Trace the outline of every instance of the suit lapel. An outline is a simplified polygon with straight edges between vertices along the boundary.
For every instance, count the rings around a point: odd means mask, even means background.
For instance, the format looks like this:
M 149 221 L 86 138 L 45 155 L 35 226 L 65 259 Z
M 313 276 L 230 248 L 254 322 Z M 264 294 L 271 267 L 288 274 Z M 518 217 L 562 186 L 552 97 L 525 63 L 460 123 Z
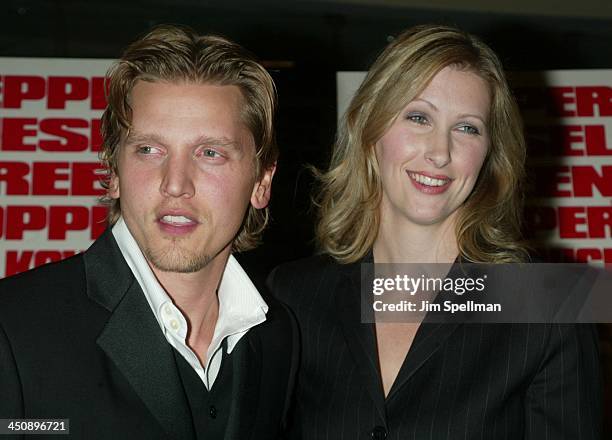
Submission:
M 133 276 L 112 236 L 109 228 L 84 255 L 89 296 L 95 301 L 110 312 L 111 316 L 98 338 L 97 343 L 128 381 L 134 390 L 170 437 L 180 439 L 194 437 L 191 428 L 190 411 L 181 384 L 170 345 L 166 341 L 160 328 L 140 287 Z
M 341 271 L 336 288 L 336 310 L 339 315 L 344 336 L 363 383 L 375 405 L 380 417 L 385 420 L 384 396 L 378 361 L 374 327 L 372 323 L 361 323 L 361 262 L 340 266 Z
M 225 436 L 224 440 L 245 440 L 252 437 L 252 428 L 255 422 L 259 402 L 262 361 L 262 353 L 260 336 L 256 329 L 251 329 L 238 343 L 231 354 L 232 364 L 232 402 Z
M 337 288 L 337 311 L 340 316 L 346 339 L 366 387 L 381 417 L 385 420 L 385 398 L 383 390 L 377 353 L 377 345 L 374 324 L 361 324 L 362 313 L 360 300 L 369 301 L 369 298 L 362 298 L 361 284 L 368 281 L 361 278 L 370 276 L 367 271 L 363 272 L 361 268 L 361 263 L 374 263 L 371 252 L 361 261 L 343 266 L 345 281 L 341 279 Z M 392 399 L 394 395 L 427 361 L 440 347 L 444 342 L 457 328 L 459 324 L 451 322 L 437 323 L 429 323 L 425 322 L 419 328 L 418 332 L 387 397 L 387 401 Z M 444 298 L 440 297 L 436 301 L 440 301 Z M 455 276 L 454 272 L 448 276 Z M 369 320 L 373 321 L 372 315 Z M 372 311 L 370 307 L 366 310 Z
M 422 323 L 418 330 L 412 345 L 404 361 L 388 395 L 386 400 L 391 400 L 394 396 L 404 385 L 428 360 L 441 346 L 444 342 L 457 328 L 459 324 L 453 323 Z
M 408 381 L 429 359 L 444 343 L 447 338 L 459 327 L 461 321 L 453 321 L 453 318 L 447 313 L 437 316 L 434 322 L 427 322 L 432 315 L 429 311 L 424 320 L 419 327 L 409 351 L 388 394 L 387 399 L 391 400 Z M 446 278 L 453 278 L 465 276 L 457 259 L 446 276 Z M 434 302 L 439 304 L 444 302 L 445 298 L 444 294 L 438 294 Z M 459 301 L 466 299 L 460 296 Z

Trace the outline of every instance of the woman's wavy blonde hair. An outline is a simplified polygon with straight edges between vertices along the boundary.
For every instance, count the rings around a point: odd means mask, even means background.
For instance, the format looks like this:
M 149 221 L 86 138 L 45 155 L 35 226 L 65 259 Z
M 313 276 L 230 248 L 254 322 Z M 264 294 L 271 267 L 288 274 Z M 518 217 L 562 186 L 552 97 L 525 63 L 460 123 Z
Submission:
M 105 189 L 109 188 L 110 176 L 118 173 L 117 161 L 119 148 L 131 126 L 130 94 L 137 81 L 182 83 L 181 82 L 237 86 L 243 95 L 244 103 L 241 116 L 252 134 L 257 149 L 256 153 L 255 174 L 258 180 L 264 171 L 274 165 L 278 155 L 273 126 L 276 103 L 276 90 L 273 80 L 263 66 L 247 51 L 239 45 L 219 36 L 199 35 L 188 27 L 168 25 L 161 25 L 130 45 L 107 73 L 107 107 L 102 118 L 102 128 L 103 148 L 99 157 L 109 172 L 102 184 Z M 259 210 L 250 205 L 243 224 L 233 243 L 233 251 L 246 251 L 256 246 L 269 218 L 268 208 Z M 109 199 L 108 195 L 101 200 L 110 206 L 108 222 L 113 225 L 120 216 L 120 200 Z
M 522 185 L 524 178 L 525 145 L 521 117 L 504 75 L 502 65 L 493 51 L 476 37 L 452 27 L 433 25 L 422 25 L 408 29 L 387 46 L 372 66 L 341 120 L 328 172 L 316 173 L 322 189 L 314 201 L 320 212 L 316 236 L 321 251 L 329 254 L 341 263 L 350 263 L 361 259 L 372 247 L 378 232 L 380 220 L 379 208 L 382 191 L 374 145 L 384 135 L 400 112 L 411 101 L 418 96 L 436 74 L 446 66 L 452 66 L 475 73 L 490 85 L 491 105 L 489 118 L 490 148 L 473 191 L 457 213 L 456 234 L 461 257 L 472 262 L 514 262 L 526 260 L 526 250 L 521 241 Z

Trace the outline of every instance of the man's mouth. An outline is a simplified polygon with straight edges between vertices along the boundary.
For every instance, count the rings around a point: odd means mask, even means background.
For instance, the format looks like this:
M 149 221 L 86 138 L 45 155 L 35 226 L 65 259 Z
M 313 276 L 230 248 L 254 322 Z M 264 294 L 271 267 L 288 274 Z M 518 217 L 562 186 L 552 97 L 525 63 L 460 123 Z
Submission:
M 181 215 L 165 215 L 160 218 L 160 222 L 170 225 L 176 226 L 191 225 L 196 224 L 196 221 L 188 217 Z
M 169 211 L 160 213 L 158 220 L 158 225 L 164 233 L 173 236 L 183 236 L 192 233 L 200 225 L 199 221 L 195 219 L 196 216 L 184 211 L 183 212 Z

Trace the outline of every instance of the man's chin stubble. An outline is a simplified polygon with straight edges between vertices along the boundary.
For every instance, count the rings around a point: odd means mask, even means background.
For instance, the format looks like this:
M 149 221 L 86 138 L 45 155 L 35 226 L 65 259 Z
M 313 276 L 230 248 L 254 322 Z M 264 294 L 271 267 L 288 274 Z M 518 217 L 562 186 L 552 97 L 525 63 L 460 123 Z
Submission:
M 178 273 L 194 273 L 206 267 L 212 258 L 207 254 L 198 255 L 192 252 L 186 251 L 177 246 L 171 246 L 168 250 L 156 252 L 148 248 L 144 252 L 146 257 L 150 264 L 160 271 Z

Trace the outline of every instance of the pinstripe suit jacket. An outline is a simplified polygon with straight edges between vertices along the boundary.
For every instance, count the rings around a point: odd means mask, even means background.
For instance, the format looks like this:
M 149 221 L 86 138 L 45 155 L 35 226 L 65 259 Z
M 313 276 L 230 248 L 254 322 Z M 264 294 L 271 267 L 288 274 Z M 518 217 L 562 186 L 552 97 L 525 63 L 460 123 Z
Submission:
M 378 363 L 374 326 L 360 323 L 360 263 L 339 265 L 327 257 L 314 257 L 280 266 L 269 277 L 269 286 L 276 295 L 290 306 L 298 320 L 302 341 L 302 349 L 291 426 L 291 438 L 312 440 L 403 439 L 599 439 L 601 430 L 601 391 L 597 339 L 592 325 L 499 324 L 422 324 L 387 398 L 383 393 Z

